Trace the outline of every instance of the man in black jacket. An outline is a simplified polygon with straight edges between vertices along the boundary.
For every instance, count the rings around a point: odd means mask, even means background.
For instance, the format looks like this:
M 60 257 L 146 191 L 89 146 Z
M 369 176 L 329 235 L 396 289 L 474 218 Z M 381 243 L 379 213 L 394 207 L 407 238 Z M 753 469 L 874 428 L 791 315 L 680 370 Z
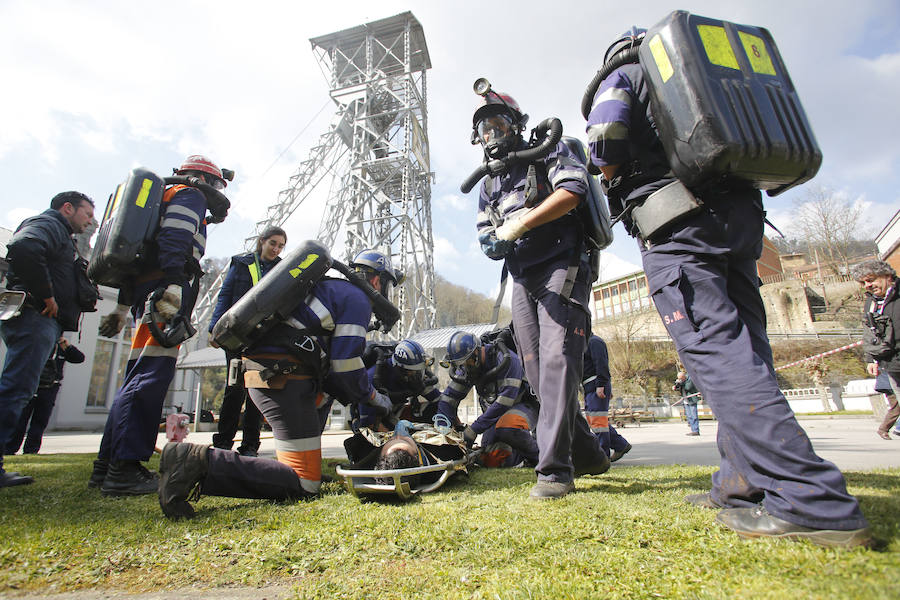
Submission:
M 62 331 L 77 331 L 80 313 L 73 234 L 83 232 L 93 220 L 93 201 L 79 191 L 62 192 L 53 198 L 49 209 L 22 222 L 7 245 L 9 265 L 8 289 L 26 291 L 26 302 L 19 314 L 0 323 L 0 335 L 7 347 L 6 358 L 0 378 L 0 453 L 4 449 L 17 425 L 22 407 L 35 393 L 43 366 L 51 355 Z M 0 487 L 33 483 L 33 478 L 4 471 L 0 454 Z
M 852 276 L 865 288 L 866 298 L 864 310 L 864 351 L 867 362 L 867 372 L 874 377 L 881 372 L 887 373 L 896 399 L 900 383 L 900 353 L 897 346 L 898 325 L 900 325 L 900 302 L 898 302 L 898 279 L 894 270 L 889 264 L 881 260 L 870 259 L 855 265 L 852 270 Z M 878 436 L 890 441 L 889 431 L 900 415 L 900 408 L 895 400 L 888 410 L 882 423 L 877 430 Z

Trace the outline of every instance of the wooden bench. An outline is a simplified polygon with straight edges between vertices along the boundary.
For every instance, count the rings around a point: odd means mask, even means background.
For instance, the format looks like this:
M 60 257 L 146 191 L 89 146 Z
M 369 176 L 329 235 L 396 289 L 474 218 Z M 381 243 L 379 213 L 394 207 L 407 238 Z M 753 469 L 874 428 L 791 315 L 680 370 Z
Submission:
M 624 428 L 628 424 L 635 424 L 640 427 L 641 421 L 647 421 L 656 422 L 656 416 L 653 411 L 643 410 L 636 410 L 632 408 L 623 408 L 621 409 L 611 409 L 609 412 L 609 420 L 616 428 Z

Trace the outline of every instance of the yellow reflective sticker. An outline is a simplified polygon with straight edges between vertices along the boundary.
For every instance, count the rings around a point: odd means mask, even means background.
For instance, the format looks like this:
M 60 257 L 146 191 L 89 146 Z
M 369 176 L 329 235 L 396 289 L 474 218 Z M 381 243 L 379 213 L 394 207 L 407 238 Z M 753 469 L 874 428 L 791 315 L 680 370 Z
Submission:
M 709 60 L 711 64 L 739 70 L 739 68 L 737 60 L 726 33 L 723 27 L 708 25 L 698 25 L 697 29 Z
M 113 213 L 121 198 L 123 194 L 124 184 L 117 185 L 116 193 L 114 199 L 108 205 L 106 214 L 104 216 L 104 221 Z
M 320 256 L 316 254 L 309 254 L 298 266 L 293 269 L 289 271 L 290 275 L 294 278 L 296 278 Z
M 153 181 L 149 179 L 144 179 L 141 186 L 141 189 L 136 200 L 136 205 L 144 209 L 147 200 L 149 196 L 150 191 L 153 185 Z
M 663 83 L 667 82 L 674 72 L 672 65 L 659 34 L 655 34 L 648 44 L 662 79 Z
M 774 66 L 763 39 L 745 32 L 739 31 L 739 36 L 750 63 L 752 70 L 757 73 L 775 76 L 776 72 Z

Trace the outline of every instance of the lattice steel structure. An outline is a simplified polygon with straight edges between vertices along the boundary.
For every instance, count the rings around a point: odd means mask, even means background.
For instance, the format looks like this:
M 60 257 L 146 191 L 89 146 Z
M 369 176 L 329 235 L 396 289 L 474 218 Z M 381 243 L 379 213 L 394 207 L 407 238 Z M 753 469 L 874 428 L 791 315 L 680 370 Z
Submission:
M 406 282 L 395 291 L 394 301 L 403 313 L 396 333 L 403 338 L 421 329 L 433 328 L 435 322 L 433 248 L 430 199 L 432 175 L 430 171 L 426 99 L 426 72 L 431 66 L 422 26 L 409 11 L 398 15 L 309 40 L 313 51 L 329 83 L 337 111 L 331 125 L 279 195 L 278 202 L 269 207 L 265 218 L 257 223 L 254 234 L 247 239 L 247 248 L 252 248 L 258 235 L 269 225 L 282 225 L 318 184 L 330 175 L 331 189 L 317 236 L 338 259 L 346 261 L 362 248 L 376 248 L 391 255 L 393 266 L 407 274 Z M 198 300 L 196 314 L 201 324 L 211 313 L 220 282 L 216 283 L 204 298 Z

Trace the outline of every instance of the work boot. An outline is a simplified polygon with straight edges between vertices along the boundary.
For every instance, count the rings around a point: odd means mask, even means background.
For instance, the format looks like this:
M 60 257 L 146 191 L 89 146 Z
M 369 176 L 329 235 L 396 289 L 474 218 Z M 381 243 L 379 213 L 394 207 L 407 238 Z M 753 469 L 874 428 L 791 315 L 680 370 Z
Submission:
M 625 447 L 620 450 L 615 450 L 610 458 L 610 462 L 615 462 L 622 458 L 626 454 L 632 449 L 632 446 L 629 442 Z
M 574 482 L 564 482 L 538 481 L 532 488 L 528 497 L 533 500 L 545 500 L 561 498 L 569 493 L 574 491 L 575 487 Z
M 258 457 L 258 453 L 255 449 L 244 447 L 239 447 L 238 452 L 241 456 L 250 457 Z
M 33 483 L 34 481 L 33 477 L 22 475 L 17 472 L 7 472 L 0 469 L 0 488 L 6 487 L 10 487 L 29 484 Z
M 107 459 L 98 459 L 100 458 L 94 460 L 93 465 L 93 469 L 88 484 L 87 484 L 89 488 L 99 488 L 102 486 L 108 472 L 109 462 Z
M 601 451 L 599 454 L 599 458 L 594 463 L 580 464 L 574 467 L 574 477 L 578 478 L 587 475 L 600 475 L 608 471 L 610 467 L 610 459 Z
M 715 519 L 723 525 L 735 531 L 742 538 L 767 537 L 786 538 L 794 540 L 806 539 L 818 545 L 847 548 L 858 546 L 871 546 L 872 542 L 871 534 L 868 528 L 845 530 L 818 529 L 801 526 L 770 515 L 762 506 L 750 508 L 734 508 L 720 510 Z
M 160 479 L 158 492 L 159 502 L 162 510 L 169 519 L 192 518 L 196 514 L 188 500 L 199 500 L 200 485 L 209 471 L 209 446 L 187 443 L 179 443 L 169 442 L 163 449 L 160 462 Z
M 702 508 L 715 509 L 723 508 L 712 499 L 711 495 L 708 491 L 707 493 L 691 494 L 685 496 L 684 500 L 689 503 Z
M 106 496 L 126 496 L 143 495 L 155 493 L 158 487 L 158 478 L 137 460 L 129 461 L 111 461 L 106 476 L 101 486 L 101 492 Z

